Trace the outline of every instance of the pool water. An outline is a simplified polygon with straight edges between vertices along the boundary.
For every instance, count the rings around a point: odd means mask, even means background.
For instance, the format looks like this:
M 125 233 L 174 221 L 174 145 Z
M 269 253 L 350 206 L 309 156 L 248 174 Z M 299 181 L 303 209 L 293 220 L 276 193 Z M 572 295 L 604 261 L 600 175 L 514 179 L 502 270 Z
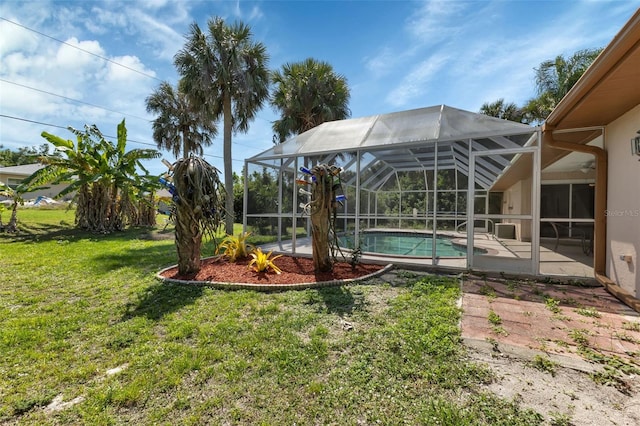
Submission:
M 419 233 L 391 232 L 366 232 L 360 234 L 360 247 L 363 252 L 376 253 L 397 256 L 432 257 L 432 247 L 433 239 L 431 234 Z M 436 256 L 443 257 L 466 257 L 466 246 L 454 243 L 450 238 L 440 235 L 436 235 Z M 347 248 L 354 248 L 353 235 L 349 235 L 340 237 L 340 245 Z

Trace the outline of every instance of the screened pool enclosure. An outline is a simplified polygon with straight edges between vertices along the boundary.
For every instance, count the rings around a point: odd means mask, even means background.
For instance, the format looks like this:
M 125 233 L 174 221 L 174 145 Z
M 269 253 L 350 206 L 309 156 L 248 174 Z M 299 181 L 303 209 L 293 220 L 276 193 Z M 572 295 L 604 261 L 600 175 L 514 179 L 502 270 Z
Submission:
M 432 240 L 427 249 L 417 255 L 408 248 L 392 248 L 395 252 L 387 255 L 411 259 L 422 264 L 436 264 L 457 267 L 538 273 L 538 259 L 540 164 L 540 133 L 538 128 L 457 109 L 442 105 L 381 115 L 328 122 L 290 139 L 245 161 L 244 228 L 256 235 L 276 235 L 279 251 L 299 253 L 308 242 L 311 221 L 302 209 L 308 201 L 307 188 L 298 182 L 303 177 L 300 167 L 310 168 L 318 164 L 331 164 L 342 168 L 340 179 L 345 197 L 337 211 L 336 233 L 345 237 L 345 246 L 360 246 L 365 253 L 379 253 L 378 249 L 367 244 L 367 236 L 373 231 L 416 234 Z M 457 247 L 454 255 L 439 242 Z

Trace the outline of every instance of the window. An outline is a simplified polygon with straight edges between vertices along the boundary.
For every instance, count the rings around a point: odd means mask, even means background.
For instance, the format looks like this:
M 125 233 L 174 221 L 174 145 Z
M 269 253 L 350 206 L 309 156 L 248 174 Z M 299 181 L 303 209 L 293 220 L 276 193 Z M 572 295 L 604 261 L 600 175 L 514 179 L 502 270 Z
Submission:
M 594 215 L 594 187 L 590 184 L 568 184 L 547 184 L 541 186 L 541 192 L 540 217 L 551 219 L 593 219 Z M 557 222 L 560 237 L 576 236 L 572 229 L 576 228 L 592 228 L 592 224 L 579 223 L 567 221 Z M 542 221 L 540 228 L 540 233 L 541 237 L 555 237 L 556 235 L 552 226 L 547 222 Z
M 10 188 L 15 189 L 16 189 L 18 185 L 22 182 L 22 179 L 10 178 L 9 177 L 7 183 Z

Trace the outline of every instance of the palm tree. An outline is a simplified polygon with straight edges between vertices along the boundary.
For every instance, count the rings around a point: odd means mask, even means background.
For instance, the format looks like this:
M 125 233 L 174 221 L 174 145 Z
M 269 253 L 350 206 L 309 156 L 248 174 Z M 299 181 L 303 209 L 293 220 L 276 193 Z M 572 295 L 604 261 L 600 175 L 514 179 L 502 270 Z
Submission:
M 501 98 L 491 103 L 484 103 L 481 107 L 479 112 L 485 115 L 515 122 L 526 122 L 524 111 L 513 102 L 505 103 L 504 99 Z
M 264 44 L 253 42 L 250 28 L 241 22 L 228 26 L 223 19 L 217 17 L 208 20 L 208 33 L 203 32 L 196 22 L 192 24 L 184 47 L 175 55 L 174 62 L 182 78 L 181 87 L 187 95 L 195 108 L 200 108 L 213 122 L 223 117 L 223 137 L 224 179 L 226 194 L 226 208 L 227 216 L 225 222 L 226 234 L 233 234 L 234 213 L 233 208 L 233 175 L 231 150 L 232 132 L 237 131 L 247 132 L 250 121 L 255 117 L 268 95 L 269 73 L 267 67 L 268 58 Z
M 162 82 L 146 100 L 147 111 L 159 114 L 153 122 L 153 137 L 159 149 L 164 149 L 172 152 L 177 160 L 182 152 L 183 158 L 187 158 L 190 153 L 202 156 L 203 152 L 203 147 L 211 145 L 213 139 L 218 132 L 214 122 L 208 119 L 191 105 L 188 98 L 178 85 L 177 89 L 167 82 Z
M 281 118 L 273 123 L 273 129 L 280 143 L 290 136 L 301 133 L 328 121 L 345 119 L 351 115 L 348 106 L 350 94 L 346 78 L 336 73 L 329 63 L 309 58 L 302 62 L 283 65 L 282 70 L 273 72 L 271 78 L 275 85 L 270 101 L 273 108 L 280 112 Z
M 201 261 L 201 249 L 203 234 L 215 239 L 215 233 L 224 220 L 225 216 L 224 207 L 225 194 L 218 176 L 218 170 L 201 158 L 190 156 L 190 157 L 178 160 L 173 166 L 173 182 L 177 198 L 176 207 L 176 223 L 175 240 L 178 257 L 178 273 L 187 276 L 197 273 L 200 269 Z
M 537 92 L 538 96 L 527 103 L 524 108 L 532 121 L 536 122 L 540 122 L 544 121 L 554 108 L 576 83 L 603 49 L 586 49 L 575 52 L 572 56 L 567 59 L 561 55 L 552 60 L 548 60 L 541 63 L 539 68 L 535 69 L 536 73 L 535 77 Z

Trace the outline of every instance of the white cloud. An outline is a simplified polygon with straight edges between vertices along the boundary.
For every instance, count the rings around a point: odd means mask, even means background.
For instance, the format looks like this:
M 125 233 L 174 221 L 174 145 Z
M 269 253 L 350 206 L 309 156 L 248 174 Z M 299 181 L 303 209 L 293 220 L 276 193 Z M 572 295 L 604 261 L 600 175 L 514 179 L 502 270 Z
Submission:
M 155 72 L 146 68 L 137 56 L 126 55 L 112 58 L 112 62 L 108 63 L 109 72 L 106 79 L 111 82 L 125 81 L 126 82 L 134 82 L 138 80 L 144 79 L 144 81 L 148 81 L 148 77 L 146 77 L 140 73 L 148 75 L 155 76 Z
M 433 45 L 443 39 L 450 38 L 460 31 L 468 22 L 468 20 L 459 19 L 463 11 L 468 7 L 466 2 L 436 0 L 422 3 L 420 8 L 409 18 L 407 22 L 406 31 L 411 34 L 415 41 L 420 43 Z
M 365 58 L 365 67 L 374 74 L 374 77 L 378 77 L 386 75 L 396 66 L 398 52 L 393 49 L 389 46 L 383 46 L 377 54 L 376 56 L 369 58 Z
M 102 56 L 106 55 L 99 42 L 94 40 L 80 41 L 77 38 L 73 37 L 60 46 L 56 56 L 56 62 L 57 66 L 67 69 L 77 68 L 81 68 L 84 66 L 89 66 L 96 67 L 96 62 L 102 60 L 93 55 Z
M 10 22 L 4 21 L 0 21 L 0 56 L 3 57 L 10 53 L 18 51 L 33 51 L 37 45 L 37 36 Z
M 92 19 L 88 19 L 84 21 L 85 27 L 92 33 L 101 35 L 110 33 L 117 29 L 117 32 L 124 32 L 128 34 L 133 32 L 128 28 L 129 22 L 128 15 L 116 8 L 117 12 L 99 7 L 93 7 L 91 11 Z
M 184 35 L 175 31 L 172 27 L 157 19 L 140 11 L 135 11 L 131 15 L 137 26 L 138 33 L 142 36 L 140 41 L 152 47 L 156 56 L 163 60 L 172 61 L 175 54 L 181 49 L 184 44 Z
M 411 70 L 409 74 L 405 76 L 401 83 L 390 92 L 386 98 L 387 102 L 395 107 L 402 107 L 412 100 L 423 96 L 429 89 L 428 85 L 450 60 L 450 56 L 442 53 L 438 53 L 424 60 Z
M 249 21 L 255 21 L 263 18 L 264 15 L 261 9 L 261 8 L 256 5 L 254 5 L 251 9 L 246 18 Z

